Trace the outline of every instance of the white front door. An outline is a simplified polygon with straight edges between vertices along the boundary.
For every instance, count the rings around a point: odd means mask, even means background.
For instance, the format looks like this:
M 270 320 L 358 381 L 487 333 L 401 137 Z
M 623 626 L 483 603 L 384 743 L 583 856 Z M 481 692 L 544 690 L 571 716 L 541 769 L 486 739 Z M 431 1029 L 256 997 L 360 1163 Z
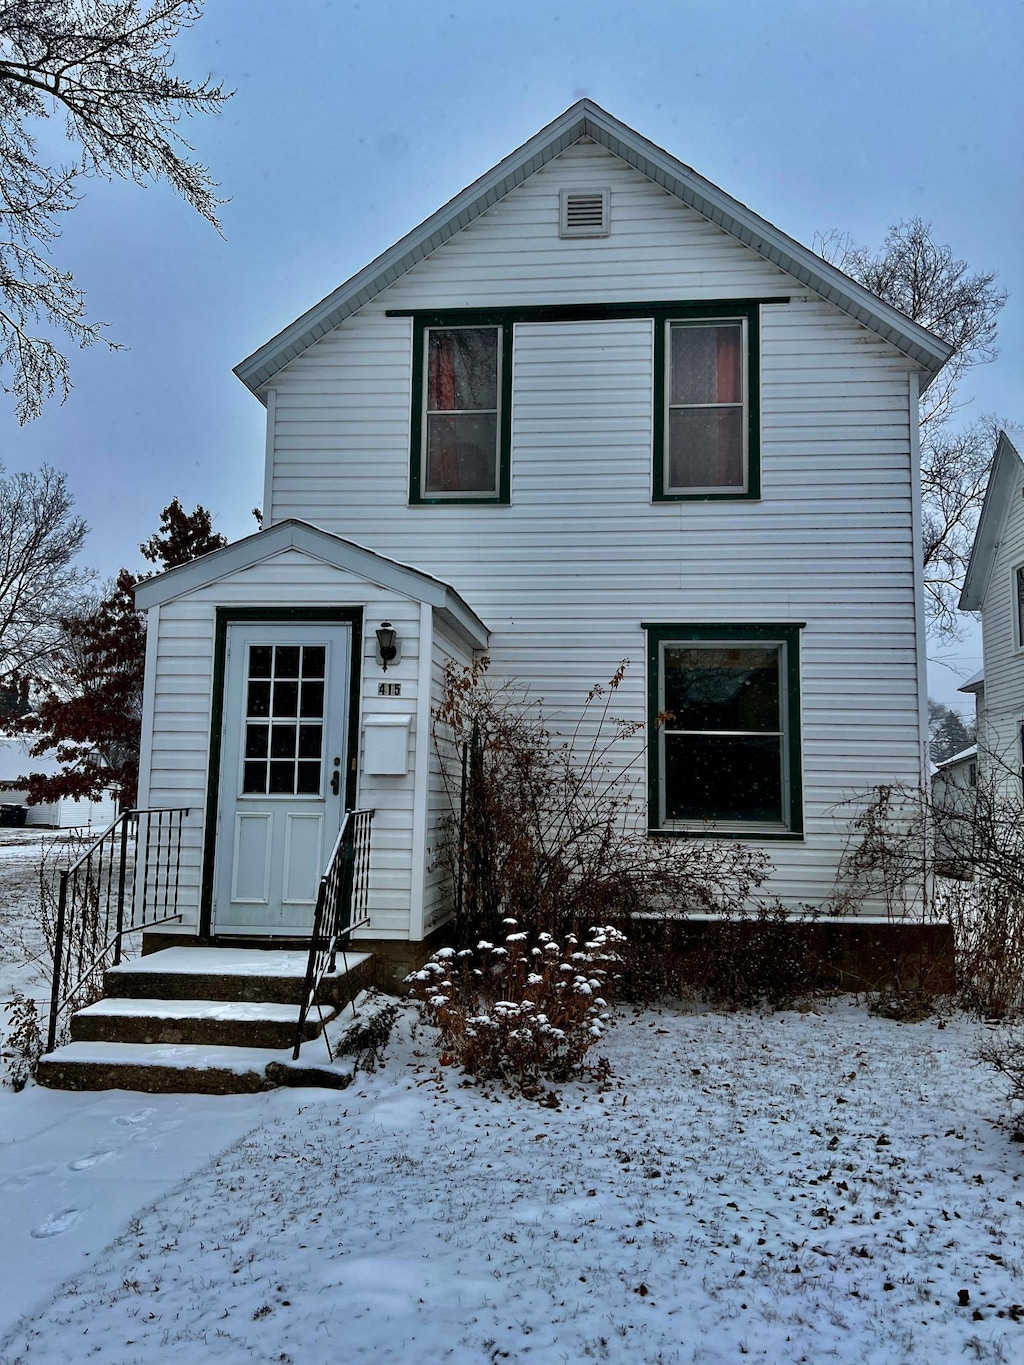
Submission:
M 346 778 L 351 627 L 346 625 L 247 623 L 229 624 L 225 671 L 213 920 L 215 933 L 296 934 L 311 930 L 319 879 L 341 823 Z

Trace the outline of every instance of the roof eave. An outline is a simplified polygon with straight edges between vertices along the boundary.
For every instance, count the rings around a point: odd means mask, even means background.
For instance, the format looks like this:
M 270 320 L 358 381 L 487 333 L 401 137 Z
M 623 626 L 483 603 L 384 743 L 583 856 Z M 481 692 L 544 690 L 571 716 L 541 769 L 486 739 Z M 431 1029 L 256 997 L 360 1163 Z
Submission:
M 1004 431 L 1000 431 L 959 604 L 960 611 L 978 611 L 982 608 L 987 591 L 995 555 L 999 545 L 1003 524 L 1010 500 L 1009 490 L 1015 475 L 1019 475 L 1024 462 Z

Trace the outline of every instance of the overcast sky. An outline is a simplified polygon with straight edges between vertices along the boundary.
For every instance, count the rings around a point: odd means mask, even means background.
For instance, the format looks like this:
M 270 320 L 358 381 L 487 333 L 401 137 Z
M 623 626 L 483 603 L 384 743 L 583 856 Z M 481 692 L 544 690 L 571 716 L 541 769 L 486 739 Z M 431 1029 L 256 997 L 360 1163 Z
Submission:
M 196 78 L 210 73 L 238 91 L 221 117 L 193 121 L 185 131 L 231 200 L 223 210 L 223 239 L 165 188 L 93 182 L 53 253 L 88 292 L 90 310 L 126 350 L 93 349 L 72 354 L 73 395 L 24 429 L 17 428 L 9 402 L 0 412 L 0 458 L 10 469 L 34 469 L 46 461 L 68 472 L 79 509 L 92 528 L 85 559 L 105 575 L 140 564 L 137 549 L 172 496 L 211 508 L 217 527 L 233 539 L 255 528 L 249 510 L 262 501 L 264 410 L 231 373 L 234 365 L 580 97 L 587 95 L 804 243 L 834 227 L 877 245 L 890 223 L 919 214 L 974 267 L 997 270 L 1011 297 L 1001 320 L 999 361 L 974 373 L 963 389 L 976 411 L 1024 420 L 1024 275 L 1021 131 L 1024 127 L 1024 9 L 1019 0 L 678 0 L 666 2 L 423 0 L 207 0 L 207 14 L 178 44 L 180 71 Z M 962 706 L 955 684 L 981 665 L 976 630 L 932 670 L 932 694 Z

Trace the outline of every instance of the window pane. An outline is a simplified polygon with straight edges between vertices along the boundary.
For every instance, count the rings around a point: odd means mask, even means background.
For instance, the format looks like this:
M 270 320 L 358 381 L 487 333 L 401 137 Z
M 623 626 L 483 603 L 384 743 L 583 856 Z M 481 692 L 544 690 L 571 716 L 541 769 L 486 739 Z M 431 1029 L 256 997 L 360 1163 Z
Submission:
M 669 398 L 670 404 L 742 403 L 741 323 L 705 325 L 672 325 L 670 329 L 671 348 Z
M 298 770 L 297 793 L 305 795 L 317 795 L 320 791 L 320 762 L 299 762 L 297 766 Z
M 245 762 L 243 773 L 243 793 L 252 794 L 263 794 L 266 790 L 266 764 L 262 762 Z
M 498 405 L 498 328 L 481 329 L 431 329 L 428 335 L 428 383 L 427 410 L 458 411 L 496 409 Z
M 255 678 L 269 678 L 271 674 L 272 646 L 251 646 L 249 656 L 249 676 Z
M 324 686 L 323 682 L 303 682 L 301 690 L 301 706 L 300 715 L 305 718 L 319 718 L 323 716 Z
M 283 678 L 297 678 L 299 673 L 300 648 L 296 646 L 277 646 L 276 650 L 275 667 L 275 676 Z
M 274 703 L 273 716 L 278 717 L 293 717 L 297 714 L 298 694 L 299 683 L 292 681 L 276 681 L 274 685 Z
M 322 731 L 320 725 L 301 725 L 299 729 L 299 740 L 298 753 L 300 758 L 319 758 L 321 753 L 321 737 Z
M 277 759 L 295 757 L 296 737 L 296 725 L 275 725 L 272 732 L 271 747 L 271 757 Z
M 671 409 L 669 415 L 668 490 L 703 488 L 743 488 L 745 484 L 743 464 L 743 436 L 745 413 L 742 407 L 729 408 L 687 408 Z
M 780 731 L 779 646 L 703 647 L 666 646 L 664 653 L 665 686 L 664 707 L 674 718 L 666 722 L 666 730 Z
M 252 681 L 248 683 L 247 706 L 247 717 L 261 717 L 270 715 L 270 689 L 272 685 L 268 682 Z
M 251 759 L 266 758 L 268 751 L 268 725 L 247 724 L 246 728 L 245 749 L 245 757 Z
M 447 493 L 477 493 L 497 491 L 497 451 L 498 419 L 496 413 L 456 416 L 434 415 L 427 418 L 427 463 L 424 492 L 428 494 Z
M 665 819 L 671 821 L 728 821 L 784 823 L 780 739 L 755 736 L 683 736 L 667 734 L 664 738 L 665 752 Z
M 1017 642 L 1018 646 L 1024 647 L 1024 568 L 1017 568 L 1016 574 L 1018 629 Z
M 302 673 L 303 678 L 323 678 L 325 669 L 325 646 L 306 646 L 303 648 Z
M 291 794 L 294 790 L 294 774 L 295 764 L 290 761 L 285 762 L 271 762 L 269 766 L 270 770 L 269 792 L 273 794 Z

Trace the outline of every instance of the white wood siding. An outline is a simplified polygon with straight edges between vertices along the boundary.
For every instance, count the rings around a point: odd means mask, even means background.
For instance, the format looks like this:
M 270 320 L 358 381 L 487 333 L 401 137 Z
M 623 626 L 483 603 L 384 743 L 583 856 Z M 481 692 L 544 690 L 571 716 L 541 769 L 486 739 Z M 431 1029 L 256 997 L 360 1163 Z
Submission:
M 428 757 L 428 795 L 424 901 L 424 936 L 447 919 L 452 909 L 453 887 L 439 860 L 441 842 L 444 837 L 444 823 L 453 815 L 453 802 L 458 800 L 457 788 L 453 786 L 453 776 L 459 771 L 460 755 L 442 732 L 438 731 L 436 744 L 432 734 Z M 472 651 L 435 621 L 431 662 L 430 711 L 433 716 L 441 702 L 446 668 L 451 665 L 458 669 L 469 667 L 473 658 Z
M 522 678 L 568 719 L 593 683 L 609 678 L 622 657 L 632 660 L 616 713 L 645 719 L 644 622 L 806 622 L 802 651 L 806 844 L 767 844 L 778 870 L 772 888 L 790 902 L 821 902 L 828 896 L 842 838 L 838 804 L 882 781 L 921 782 L 910 428 L 910 361 L 596 145 L 578 145 L 559 157 L 276 376 L 272 518 L 304 518 L 451 582 L 492 630 L 493 676 Z M 518 325 L 515 334 L 511 506 L 408 507 L 411 321 L 385 317 L 385 309 L 779 296 L 793 301 L 762 309 L 762 501 L 651 503 L 652 324 L 642 321 Z M 559 190 L 607 186 L 611 188 L 611 234 L 602 239 L 562 240 L 557 235 Z
M 191 812 L 185 835 L 181 875 L 182 933 L 195 933 L 198 923 L 203 826 L 207 788 L 215 633 L 215 606 L 360 606 L 364 608 L 360 745 L 363 737 L 362 721 L 371 714 L 396 713 L 415 717 L 409 728 L 410 761 L 407 777 L 360 777 L 356 805 L 377 808 L 372 831 L 370 888 L 371 934 L 375 937 L 408 938 L 412 866 L 412 820 L 419 644 L 420 604 L 327 565 L 294 549 L 163 605 L 159 610 L 159 630 L 154 675 L 148 792 L 140 792 L 140 802 L 155 806 L 188 806 Z M 375 627 L 386 618 L 398 629 L 402 648 L 400 661 L 388 669 L 386 681 L 401 682 L 401 698 L 379 698 L 376 688 L 384 676 L 375 660 Z
M 1020 728 L 1024 718 L 1024 651 L 1018 647 L 1015 569 L 1024 566 L 1024 472 L 1013 481 L 999 545 L 995 553 L 982 611 L 984 678 L 983 722 L 979 735 L 979 745 L 983 750 L 982 763 L 989 774 L 1002 773 L 1016 799 L 1021 798 L 1018 774 L 1021 767 Z

